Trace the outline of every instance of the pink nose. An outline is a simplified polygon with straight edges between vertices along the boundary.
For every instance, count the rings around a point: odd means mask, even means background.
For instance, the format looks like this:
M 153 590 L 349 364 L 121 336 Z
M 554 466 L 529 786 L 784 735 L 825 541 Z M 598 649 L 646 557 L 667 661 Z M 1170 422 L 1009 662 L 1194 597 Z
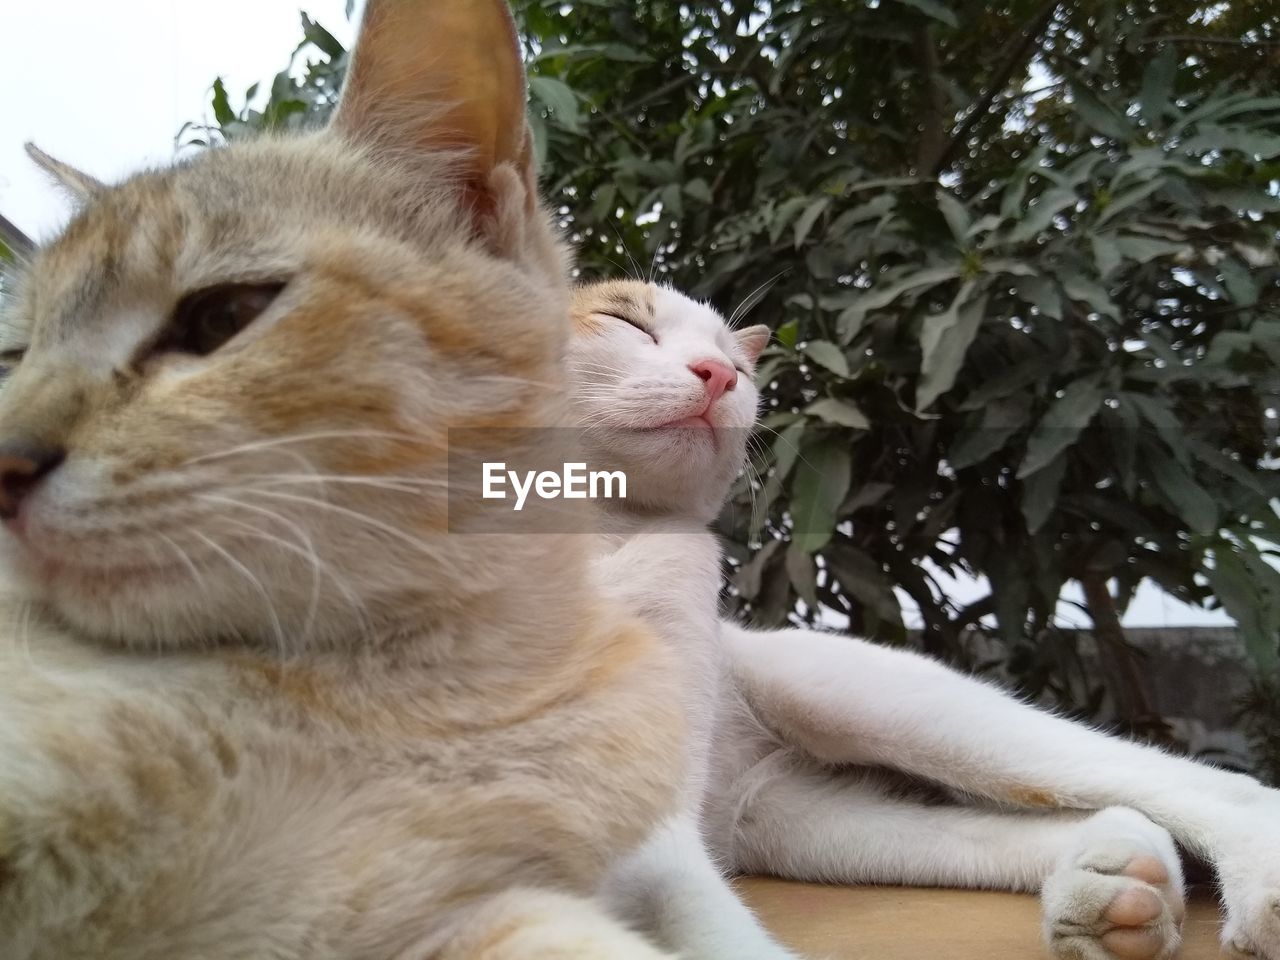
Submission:
M 737 372 L 735 368 L 721 361 L 712 359 L 705 359 L 691 364 L 689 369 L 703 381 L 708 395 L 709 402 L 713 403 L 725 393 L 734 389 L 737 382 Z

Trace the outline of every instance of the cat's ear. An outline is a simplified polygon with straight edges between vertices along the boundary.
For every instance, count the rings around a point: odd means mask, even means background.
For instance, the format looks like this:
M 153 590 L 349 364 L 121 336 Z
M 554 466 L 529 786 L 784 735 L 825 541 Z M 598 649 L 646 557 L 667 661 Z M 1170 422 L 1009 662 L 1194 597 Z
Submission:
M 736 338 L 752 364 L 756 362 L 770 340 L 771 333 L 769 328 L 764 325 L 755 325 L 735 332 Z
M 96 179 L 53 157 L 36 147 L 34 143 L 27 142 L 25 149 L 30 158 L 56 181 L 79 203 L 86 203 L 105 190 L 106 186 Z
M 482 208 L 493 206 L 492 183 L 497 168 L 509 165 L 531 192 L 535 182 L 532 145 L 525 118 L 526 88 L 520 45 L 506 0 L 369 0 L 332 127 L 353 141 L 411 157 L 425 152 L 456 150 L 464 156 L 465 186 Z

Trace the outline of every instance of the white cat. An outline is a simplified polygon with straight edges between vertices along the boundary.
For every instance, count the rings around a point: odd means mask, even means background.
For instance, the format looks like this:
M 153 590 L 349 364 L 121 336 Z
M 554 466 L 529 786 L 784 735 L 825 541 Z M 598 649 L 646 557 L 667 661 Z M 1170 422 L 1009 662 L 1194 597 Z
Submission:
M 1021 703 L 1003 691 L 914 654 L 812 630 L 755 631 L 722 622 L 718 646 L 730 681 L 719 689 L 702 826 L 702 838 L 724 869 L 817 881 L 902 883 L 1042 891 L 1045 935 L 1056 957 L 1089 960 L 1162 960 L 1177 953 L 1184 902 L 1183 880 L 1174 840 L 1214 863 L 1226 909 L 1222 943 L 1235 950 L 1274 960 L 1280 955 L 1280 794 L 1250 779 L 1106 735 Z M 605 458 L 627 459 L 633 499 L 628 509 L 613 505 L 618 523 L 710 520 L 728 488 L 727 456 L 741 457 L 748 364 L 741 366 L 734 390 L 718 393 L 699 366 L 708 357 L 755 359 L 764 343 L 760 328 L 734 334 L 708 309 L 664 288 L 640 283 L 611 283 L 577 291 L 571 363 L 581 421 Z M 650 429 L 684 416 L 700 389 L 706 391 L 706 418 L 715 426 L 698 449 L 689 430 Z M 915 780 L 942 786 L 956 800 L 929 802 L 902 788 Z
M 681 810 L 613 872 L 604 892 L 611 908 L 667 948 L 693 960 L 784 960 L 792 956 L 773 941 L 733 892 L 703 844 L 699 828 L 711 761 L 710 752 L 727 674 L 720 654 L 717 609 L 721 552 L 705 525 L 743 463 L 745 439 L 754 421 L 759 397 L 749 374 L 769 335 L 763 326 L 732 333 L 718 315 L 668 291 L 642 285 L 604 284 L 590 287 L 589 310 L 575 310 L 575 334 L 570 351 L 571 379 L 592 467 L 623 471 L 628 479 L 628 498 L 611 501 L 605 527 L 612 549 L 597 561 L 597 582 L 610 585 L 614 597 L 645 617 L 662 638 L 677 638 L 685 675 L 678 694 L 688 720 L 691 745 Z M 692 493 L 676 505 L 661 492 L 667 486 Z M 657 592 L 654 583 L 681 584 L 679 589 Z M 680 549 L 670 549 L 671 538 L 679 538 Z

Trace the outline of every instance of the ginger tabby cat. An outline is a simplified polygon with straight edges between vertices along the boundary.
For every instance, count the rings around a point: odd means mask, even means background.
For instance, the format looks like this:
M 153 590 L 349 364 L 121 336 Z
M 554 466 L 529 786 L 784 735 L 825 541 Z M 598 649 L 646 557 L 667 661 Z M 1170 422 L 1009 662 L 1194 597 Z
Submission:
M 682 716 L 669 701 L 668 656 L 647 627 L 597 598 L 587 578 L 587 536 L 466 536 L 467 513 L 445 512 L 446 432 L 452 427 L 561 423 L 568 302 L 566 259 L 535 196 L 522 67 L 510 16 L 501 0 L 370 0 L 342 104 L 329 128 L 315 134 L 232 145 L 110 187 L 36 154 L 84 203 L 73 223 L 28 264 L 7 313 L 5 350 L 25 353 L 0 393 L 0 513 L 18 593 L 0 644 L 0 954 L 6 960 L 429 958 L 652 960 L 663 955 L 605 915 L 592 899 L 607 867 L 672 810 L 684 754 Z

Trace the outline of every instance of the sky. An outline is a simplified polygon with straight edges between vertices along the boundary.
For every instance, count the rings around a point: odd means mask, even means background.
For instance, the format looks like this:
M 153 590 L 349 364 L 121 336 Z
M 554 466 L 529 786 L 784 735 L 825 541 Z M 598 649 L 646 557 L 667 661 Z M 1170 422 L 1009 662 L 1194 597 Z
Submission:
M 221 0 L 216 4 L 179 0 L 41 0 L 37 3 L 6 2 L 0 16 L 0 212 L 37 240 L 49 237 L 64 222 L 69 210 L 61 195 L 26 157 L 22 144 L 31 140 L 51 154 L 108 183 L 139 169 L 168 163 L 173 156 L 175 136 L 184 122 L 209 116 L 209 88 L 215 77 L 223 77 L 237 107 L 245 88 L 280 71 L 301 36 L 297 0 Z M 1126 626 L 1230 625 L 1225 614 L 1185 607 L 1150 586 L 1144 586 L 1125 617 Z M 306 0 L 304 9 L 348 45 L 355 31 L 345 18 L 345 0 Z M 966 602 L 984 594 L 982 584 L 959 582 L 950 588 Z M 1060 615 L 1066 623 L 1086 625 L 1084 616 L 1064 602 Z
M 29 139 L 49 153 L 109 183 L 143 167 L 167 164 L 173 155 L 175 135 L 184 122 L 208 116 L 211 81 L 222 75 L 237 105 L 247 86 L 278 73 L 301 37 L 299 0 L 218 0 L 217 4 L 183 0 L 42 0 L 32 3 L 14 1 L 0 9 L 0 212 L 29 234 L 45 238 L 64 221 L 68 210 L 59 193 L 27 159 L 22 146 Z M 345 0 L 305 0 L 305 10 L 348 44 L 355 31 L 345 19 Z

